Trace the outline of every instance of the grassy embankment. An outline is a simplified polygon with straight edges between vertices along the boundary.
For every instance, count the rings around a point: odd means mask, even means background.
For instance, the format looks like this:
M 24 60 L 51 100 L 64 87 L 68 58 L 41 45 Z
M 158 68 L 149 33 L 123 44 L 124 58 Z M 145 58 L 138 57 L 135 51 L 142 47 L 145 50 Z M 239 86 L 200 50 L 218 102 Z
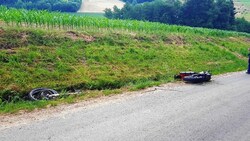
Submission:
M 118 27 L 92 26 L 78 27 L 65 30 L 65 28 L 59 29 L 55 27 L 46 27 L 46 25 L 35 26 L 34 24 L 17 24 L 13 23 L 8 25 L 2 21 L 0 31 L 0 98 L 0 113 L 15 112 L 19 110 L 32 110 L 36 108 L 41 108 L 51 105 L 55 105 L 66 102 L 71 103 L 79 100 L 122 92 L 128 90 L 135 90 L 172 81 L 174 74 L 184 70 L 193 70 L 198 71 L 207 70 L 211 70 L 213 74 L 219 74 L 227 72 L 240 71 L 246 69 L 247 63 L 247 51 L 250 41 L 250 35 L 241 33 L 185 27 L 164 25 L 162 24 L 131 21 L 103 20 L 106 22 L 121 24 L 127 22 L 129 26 Z M 73 88 L 83 90 L 82 94 L 68 97 L 63 97 L 54 101 L 48 101 L 30 102 L 19 99 L 32 89 L 38 87 L 46 87 L 55 89 L 64 92 Z M 136 25 L 143 23 L 148 26 L 132 29 L 130 26 L 132 23 Z M 9 102 L 4 101 L 11 95 L 13 101 Z

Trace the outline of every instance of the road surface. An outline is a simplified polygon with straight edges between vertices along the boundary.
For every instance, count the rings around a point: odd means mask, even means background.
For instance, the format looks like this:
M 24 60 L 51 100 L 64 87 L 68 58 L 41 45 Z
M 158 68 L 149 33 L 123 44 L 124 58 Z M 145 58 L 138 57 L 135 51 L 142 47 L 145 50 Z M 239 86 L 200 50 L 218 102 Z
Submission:
M 78 110 L 69 110 L 63 114 L 59 114 L 46 119 L 39 120 L 7 127 L 0 127 L 0 141 L 92 141 L 202 141 L 250 141 L 250 75 L 241 72 L 213 78 L 212 82 L 200 85 L 182 84 L 176 84 L 153 88 L 147 91 L 139 92 L 133 95 L 126 95 L 116 99 L 107 101 L 100 101 L 97 105 L 78 107 Z

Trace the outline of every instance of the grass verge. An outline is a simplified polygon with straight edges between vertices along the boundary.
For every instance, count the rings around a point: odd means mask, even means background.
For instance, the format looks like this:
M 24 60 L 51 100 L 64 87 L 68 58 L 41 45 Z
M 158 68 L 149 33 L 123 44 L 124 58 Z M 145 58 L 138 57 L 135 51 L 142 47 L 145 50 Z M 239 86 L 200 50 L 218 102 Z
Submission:
M 1 67 L 0 72 L 0 113 L 12 113 L 21 110 L 31 110 L 57 105 L 61 103 L 71 103 L 79 100 L 119 93 L 125 90 L 136 90 L 168 82 L 173 81 L 173 75 L 184 70 L 192 70 L 196 71 L 211 70 L 213 74 L 219 74 L 227 72 L 240 71 L 245 69 L 247 65 L 247 51 L 250 42 L 248 34 L 226 33 L 217 35 L 209 34 L 205 35 L 185 32 L 162 32 L 148 33 L 136 31 L 135 32 L 123 30 L 95 30 L 87 29 L 75 31 L 54 30 L 48 31 L 37 28 L 27 28 L 11 27 L 5 26 L 0 29 L 0 63 Z M 54 101 L 46 101 L 32 102 L 20 100 L 32 89 L 38 87 L 46 87 L 61 91 L 68 91 L 72 89 L 81 89 L 84 93 L 77 96 L 63 97 Z

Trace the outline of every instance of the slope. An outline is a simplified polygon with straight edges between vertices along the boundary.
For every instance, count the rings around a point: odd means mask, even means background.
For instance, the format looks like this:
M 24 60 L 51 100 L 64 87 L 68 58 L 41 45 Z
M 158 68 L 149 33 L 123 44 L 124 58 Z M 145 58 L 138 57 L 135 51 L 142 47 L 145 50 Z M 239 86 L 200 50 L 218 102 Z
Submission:
M 49 13 L 36 11 L 24 12 L 19 10 L 14 12 L 2 9 L 6 13 L 15 13 L 19 18 L 13 18 L 14 15 L 4 15 L 5 19 L 0 16 L 1 21 L 0 36 L 0 63 L 1 67 L 0 72 L 0 105 L 3 101 L 25 96 L 31 89 L 39 87 L 47 87 L 62 91 L 78 89 L 84 90 L 82 95 L 89 98 L 88 90 L 97 90 L 98 96 L 110 94 L 107 90 L 116 90 L 121 89 L 132 90 L 144 88 L 150 86 L 173 81 L 174 74 L 184 70 L 193 70 L 197 71 L 210 70 L 215 74 L 244 70 L 247 65 L 247 56 L 250 39 L 250 35 L 243 33 L 178 26 L 174 26 L 148 22 L 112 20 L 86 17 L 81 17 L 56 13 Z M 27 22 L 27 19 L 32 19 L 32 14 L 36 16 L 38 21 L 32 21 Z M 0 106 L 0 110 L 4 110 L 7 110 Z M 32 108 L 36 107 L 33 102 Z M 18 12 L 26 14 L 17 14 Z M 45 14 L 48 18 L 44 18 Z M 7 18 L 9 16 L 14 19 Z

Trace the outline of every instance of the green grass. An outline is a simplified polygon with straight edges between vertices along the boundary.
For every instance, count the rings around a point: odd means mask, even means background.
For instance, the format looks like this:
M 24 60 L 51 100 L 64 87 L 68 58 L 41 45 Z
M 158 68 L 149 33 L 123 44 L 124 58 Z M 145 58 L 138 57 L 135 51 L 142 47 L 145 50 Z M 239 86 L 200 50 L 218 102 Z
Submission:
M 135 21 L 126 21 L 88 18 L 88 24 L 83 27 L 58 28 L 58 26 L 53 27 L 39 26 L 32 24 L 23 24 L 18 26 L 14 23 L 8 25 L 0 22 L 1 26 L 0 31 L 0 103 L 0 113 L 10 113 L 25 110 L 29 111 L 39 108 L 46 108 L 48 105 L 53 106 L 63 103 L 72 103 L 82 100 L 119 93 L 123 91 L 136 90 L 173 81 L 173 75 L 180 71 L 191 70 L 198 71 L 207 70 L 211 70 L 213 74 L 219 74 L 229 72 L 240 71 L 246 69 L 247 63 L 247 55 L 249 44 L 249 34 L 226 31 L 178 26 L 173 26 L 156 23 L 141 22 Z M 47 87 L 64 92 L 73 89 L 81 89 L 84 93 L 80 95 L 72 96 L 65 96 L 53 101 L 45 101 L 33 102 L 25 101 L 19 98 L 25 97 L 29 91 L 38 87 Z M 57 12 L 55 15 L 48 13 L 54 16 L 61 16 Z
M 243 17 L 247 20 L 250 21 L 250 13 L 246 13 L 241 17 Z
M 66 91 L 72 88 L 85 90 L 100 91 L 91 94 L 93 97 L 118 93 L 122 90 L 136 90 L 173 81 L 173 75 L 184 70 L 193 70 L 197 71 L 210 70 L 215 74 L 244 70 L 247 64 L 246 58 L 249 45 L 249 37 L 230 34 L 230 36 L 202 36 L 198 34 L 188 33 L 173 33 L 151 34 L 136 32 L 120 33 L 116 31 L 108 31 L 102 32 L 89 30 L 73 32 L 78 35 L 92 37 L 92 41 L 85 41 L 85 38 L 75 39 L 71 33 L 74 31 L 69 32 L 61 30 L 47 31 L 42 29 L 5 27 L 1 29 L 0 44 L 6 46 L 0 50 L 0 63 L 1 67 L 0 76 L 0 93 L 3 100 L 10 96 L 24 97 L 31 89 L 39 87 L 45 87 Z M 51 102 L 44 101 L 38 102 L 19 101 L 16 103 L 11 103 L 1 102 L 0 113 L 13 112 L 24 109 L 29 111 L 38 108 L 43 108 L 49 105 L 56 105 L 59 103 L 71 103 L 77 101 L 79 97 L 73 97 Z M 90 95 L 80 96 L 84 99 Z M 239 58 L 236 54 L 240 55 L 244 58 Z

